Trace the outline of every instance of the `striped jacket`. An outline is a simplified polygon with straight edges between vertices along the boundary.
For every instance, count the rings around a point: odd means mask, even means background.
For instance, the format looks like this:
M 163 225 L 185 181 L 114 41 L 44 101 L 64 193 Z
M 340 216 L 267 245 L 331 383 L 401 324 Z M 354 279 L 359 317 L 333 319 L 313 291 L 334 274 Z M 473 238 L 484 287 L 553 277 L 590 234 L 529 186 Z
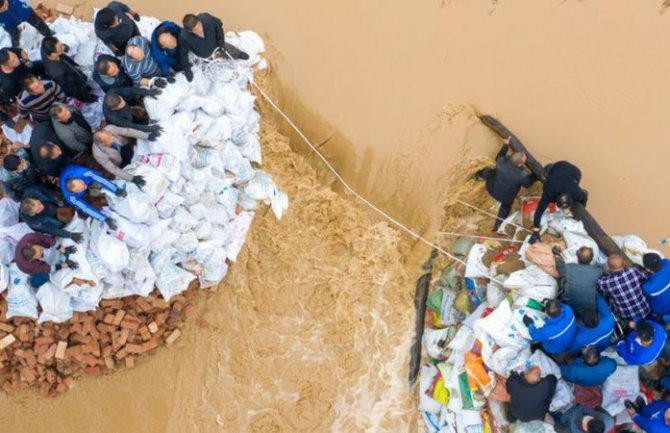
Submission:
M 23 89 L 18 97 L 18 110 L 20 115 L 25 119 L 31 118 L 37 122 L 46 121 L 50 120 L 49 111 L 52 104 L 56 101 L 65 101 L 65 95 L 60 86 L 54 82 L 49 80 L 42 80 L 45 90 L 41 95 L 33 95 Z

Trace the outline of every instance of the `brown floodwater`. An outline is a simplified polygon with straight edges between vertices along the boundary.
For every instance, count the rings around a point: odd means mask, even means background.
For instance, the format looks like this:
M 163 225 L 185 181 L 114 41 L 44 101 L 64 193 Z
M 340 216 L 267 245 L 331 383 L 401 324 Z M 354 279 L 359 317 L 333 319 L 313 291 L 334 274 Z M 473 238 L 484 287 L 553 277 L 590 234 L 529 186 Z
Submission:
M 477 111 L 496 115 L 519 136 L 540 161 L 568 159 L 582 168 L 591 211 L 611 234 L 640 233 L 651 245 L 670 232 L 665 222 L 670 133 L 668 114 L 670 14 L 662 14 L 661 0 L 519 0 L 333 1 L 279 0 L 201 0 L 196 3 L 141 1 L 132 4 L 145 14 L 178 20 L 186 11 L 209 11 L 223 18 L 227 30 L 251 29 L 263 33 L 271 45 L 272 72 L 261 81 L 355 186 L 375 202 L 421 232 L 430 232 L 442 218 L 447 192 L 472 189 L 472 182 L 460 185 L 480 161 L 468 160 L 495 153 L 498 141 L 476 120 Z M 292 144 L 275 130 L 272 113 L 262 105 L 265 120 L 262 133 L 266 168 L 291 198 L 290 210 L 278 223 L 270 212 L 260 211 L 240 258 L 218 291 L 203 299 L 178 344 L 139 361 L 136 367 L 104 378 L 83 378 L 63 398 L 43 399 L 33 390 L 0 397 L 0 423 L 3 431 L 50 432 L 404 432 L 417 430 L 413 396 L 406 386 L 408 352 L 413 323 L 412 298 L 417 259 L 412 243 L 344 195 L 333 192 L 329 179 L 282 123 L 279 130 L 292 137 Z M 481 184 L 471 199 L 490 208 L 494 203 L 481 197 Z

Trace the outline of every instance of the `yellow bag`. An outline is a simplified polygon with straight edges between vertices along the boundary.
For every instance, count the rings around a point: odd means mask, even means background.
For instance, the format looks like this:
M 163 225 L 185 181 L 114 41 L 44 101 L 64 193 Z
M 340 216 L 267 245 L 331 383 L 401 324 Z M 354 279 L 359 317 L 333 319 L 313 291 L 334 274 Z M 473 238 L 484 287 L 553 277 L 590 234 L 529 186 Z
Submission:
M 446 387 L 445 383 L 444 378 L 440 377 L 438 381 L 434 385 L 432 398 L 440 403 L 445 406 L 447 406 L 449 402 L 449 398 L 450 394 L 448 389 Z

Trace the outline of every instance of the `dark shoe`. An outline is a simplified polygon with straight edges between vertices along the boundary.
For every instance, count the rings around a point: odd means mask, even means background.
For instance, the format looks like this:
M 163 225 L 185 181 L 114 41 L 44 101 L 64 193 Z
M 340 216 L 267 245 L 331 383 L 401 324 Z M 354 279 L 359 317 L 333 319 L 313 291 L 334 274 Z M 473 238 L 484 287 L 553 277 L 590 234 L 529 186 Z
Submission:
M 624 400 L 624 405 L 626 409 L 632 409 L 636 412 L 640 411 L 639 410 L 639 408 L 636 404 L 629 400 Z
M 646 405 L 647 403 L 645 399 L 641 396 L 639 396 L 635 399 L 635 403 L 638 409 L 638 411 L 643 409 Z
M 478 171 L 473 175 L 472 179 L 476 181 L 484 181 L 486 180 L 485 173 L 491 169 L 489 168 L 485 168 Z

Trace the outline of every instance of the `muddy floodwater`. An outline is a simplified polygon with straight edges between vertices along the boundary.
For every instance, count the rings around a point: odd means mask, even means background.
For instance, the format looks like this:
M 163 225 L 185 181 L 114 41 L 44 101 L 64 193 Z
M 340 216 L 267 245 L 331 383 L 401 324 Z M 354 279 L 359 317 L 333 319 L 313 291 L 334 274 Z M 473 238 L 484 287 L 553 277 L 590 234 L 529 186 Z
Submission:
M 445 193 L 470 174 L 454 168 L 464 160 L 494 155 L 499 141 L 477 121 L 477 111 L 495 115 L 514 131 L 541 162 L 566 159 L 581 167 L 592 213 L 610 234 L 639 233 L 652 247 L 669 234 L 667 187 L 670 182 L 670 103 L 670 10 L 665 14 L 660 0 L 422 0 L 350 0 L 328 1 L 286 0 L 208 0 L 195 2 L 131 1 L 141 13 L 178 21 L 185 12 L 208 11 L 223 18 L 227 30 L 251 29 L 262 33 L 270 46 L 271 69 L 260 81 L 355 186 L 378 205 L 422 233 L 432 234 L 442 217 Z M 289 211 L 279 223 L 270 213 L 260 211 L 239 260 L 217 292 L 202 298 L 179 343 L 111 376 L 78 380 L 75 388 L 62 397 L 46 400 L 31 389 L 11 396 L 0 394 L 1 431 L 66 433 L 148 432 L 412 432 L 417 430 L 414 397 L 407 386 L 407 363 L 413 324 L 413 285 L 424 250 L 331 185 L 331 179 L 265 104 L 260 107 L 265 119 L 262 134 L 265 168 L 291 198 Z

